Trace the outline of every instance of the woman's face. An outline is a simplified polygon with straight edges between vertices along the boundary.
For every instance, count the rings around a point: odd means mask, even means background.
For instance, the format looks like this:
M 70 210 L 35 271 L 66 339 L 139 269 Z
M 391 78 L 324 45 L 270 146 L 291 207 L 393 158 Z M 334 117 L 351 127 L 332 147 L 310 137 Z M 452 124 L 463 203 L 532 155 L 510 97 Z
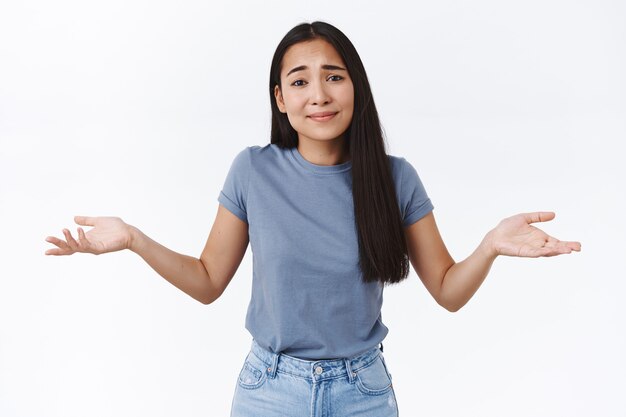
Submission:
M 353 115 L 354 99 L 353 84 L 345 65 L 340 56 L 331 44 L 324 40 L 314 38 L 314 40 L 297 43 L 288 48 L 283 58 L 280 75 L 282 88 L 275 86 L 274 93 L 279 111 L 287 114 L 289 122 L 298 133 L 299 139 L 324 140 L 333 140 L 343 136 L 350 124 Z

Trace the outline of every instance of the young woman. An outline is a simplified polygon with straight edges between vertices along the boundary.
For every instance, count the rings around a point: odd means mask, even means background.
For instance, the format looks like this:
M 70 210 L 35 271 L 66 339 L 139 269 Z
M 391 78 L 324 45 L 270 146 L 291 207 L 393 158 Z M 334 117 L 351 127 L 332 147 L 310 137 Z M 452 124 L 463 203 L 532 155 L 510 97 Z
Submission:
M 405 158 L 388 155 L 365 69 L 354 46 L 340 30 L 322 21 L 295 26 L 280 42 L 272 60 L 269 89 L 272 112 L 271 144 L 247 147 L 234 158 L 220 195 L 216 218 L 200 258 L 175 253 L 116 217 L 75 217 L 76 224 L 94 227 L 86 233 L 78 226 L 78 241 L 64 228 L 65 241 L 51 236 L 45 240 L 59 247 L 45 252 L 49 255 L 67 255 L 79 252 L 98 254 L 126 249 L 136 252 L 166 280 L 206 305 L 220 297 L 239 266 L 250 241 L 254 256 L 252 292 L 245 323 L 253 338 L 235 387 L 231 416 L 338 416 L 398 416 L 390 373 L 382 353 L 382 341 L 389 331 L 380 318 L 383 286 L 403 281 L 408 275 L 410 262 L 430 294 L 441 306 L 452 312 L 459 310 L 476 293 L 497 255 L 528 257 L 552 256 L 580 250 L 580 243 L 559 241 L 530 224 L 554 219 L 554 212 L 521 213 L 500 221 L 466 260 L 456 263 L 449 254 L 437 228 L 431 202 L 414 167 Z

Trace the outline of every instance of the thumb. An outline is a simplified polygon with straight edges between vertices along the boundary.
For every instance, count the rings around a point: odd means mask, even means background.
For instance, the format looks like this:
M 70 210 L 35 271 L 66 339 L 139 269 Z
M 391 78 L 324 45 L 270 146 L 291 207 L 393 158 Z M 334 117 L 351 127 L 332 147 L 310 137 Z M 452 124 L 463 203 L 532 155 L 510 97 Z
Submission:
M 95 226 L 95 222 L 93 217 L 81 216 L 76 216 L 75 215 L 74 220 L 77 224 L 85 226 Z
M 530 223 L 541 222 L 549 221 L 555 218 L 555 213 L 553 212 L 534 212 L 530 213 L 524 213 L 525 220 L 530 224 Z

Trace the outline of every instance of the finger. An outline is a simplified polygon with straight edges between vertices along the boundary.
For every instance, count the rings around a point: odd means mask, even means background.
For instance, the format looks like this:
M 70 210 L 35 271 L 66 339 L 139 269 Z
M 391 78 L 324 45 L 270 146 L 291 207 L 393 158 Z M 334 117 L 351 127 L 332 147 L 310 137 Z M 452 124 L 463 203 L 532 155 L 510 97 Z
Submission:
M 74 252 L 60 249 L 50 249 L 45 252 L 45 255 L 69 255 L 73 253 Z
M 579 242 L 573 241 L 575 242 L 566 242 L 567 246 L 571 248 L 572 250 L 579 251 L 581 250 L 581 243 Z
M 55 245 L 59 248 L 48 249 L 45 253 L 45 255 L 67 255 L 73 253 L 64 241 L 55 237 L 49 236 L 44 240 Z
M 541 257 L 550 256 L 554 249 L 545 247 L 540 247 L 542 248 L 538 248 L 530 250 L 526 256 L 534 258 Z
M 78 227 L 77 230 L 78 231 L 79 245 L 84 248 L 86 248 L 89 246 L 89 242 L 86 237 L 84 231 L 81 227 Z
M 544 246 L 542 247 L 553 248 L 561 244 L 561 242 L 557 239 L 550 236 L 546 236 L 546 237 L 544 240 Z
M 55 237 L 49 236 L 45 239 L 48 242 L 53 244 L 57 246 L 62 249 L 67 249 L 69 248 L 65 241 L 62 240 Z
M 522 213 L 524 216 L 528 224 L 529 223 L 542 222 L 549 221 L 555 218 L 555 213 L 553 212 L 533 212 L 529 213 Z
M 543 248 L 546 250 L 539 256 L 549 257 L 556 256 L 558 255 L 571 253 L 571 248 L 564 246 L 556 246 L 558 247 L 550 248 Z
M 562 241 L 559 244 L 564 247 L 566 247 L 570 249 L 575 251 L 579 251 L 581 250 L 581 246 L 580 242 Z
M 78 244 L 77 243 L 73 237 L 68 229 L 63 229 L 63 232 L 66 238 L 67 243 L 72 250 L 76 250 L 78 248 Z
M 571 250 L 581 251 L 580 250 L 581 247 L 580 242 L 562 241 L 561 241 L 555 238 L 548 236 L 547 240 L 544 246 L 546 247 L 555 248 L 567 248 Z
M 82 216 L 75 216 L 74 219 L 75 223 L 76 223 L 83 226 L 94 226 L 95 224 L 95 219 L 94 217 Z

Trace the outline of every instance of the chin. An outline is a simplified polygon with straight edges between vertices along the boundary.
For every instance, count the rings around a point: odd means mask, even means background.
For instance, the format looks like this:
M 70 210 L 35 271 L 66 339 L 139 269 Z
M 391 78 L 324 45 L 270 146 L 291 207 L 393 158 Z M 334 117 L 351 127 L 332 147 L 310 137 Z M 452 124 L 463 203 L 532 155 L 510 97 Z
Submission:
M 328 141 L 337 139 L 342 136 L 345 132 L 346 131 L 342 132 L 330 132 L 326 133 L 318 132 L 314 132 L 317 134 L 306 134 L 305 132 L 304 136 L 310 138 L 314 140 L 324 141 Z

